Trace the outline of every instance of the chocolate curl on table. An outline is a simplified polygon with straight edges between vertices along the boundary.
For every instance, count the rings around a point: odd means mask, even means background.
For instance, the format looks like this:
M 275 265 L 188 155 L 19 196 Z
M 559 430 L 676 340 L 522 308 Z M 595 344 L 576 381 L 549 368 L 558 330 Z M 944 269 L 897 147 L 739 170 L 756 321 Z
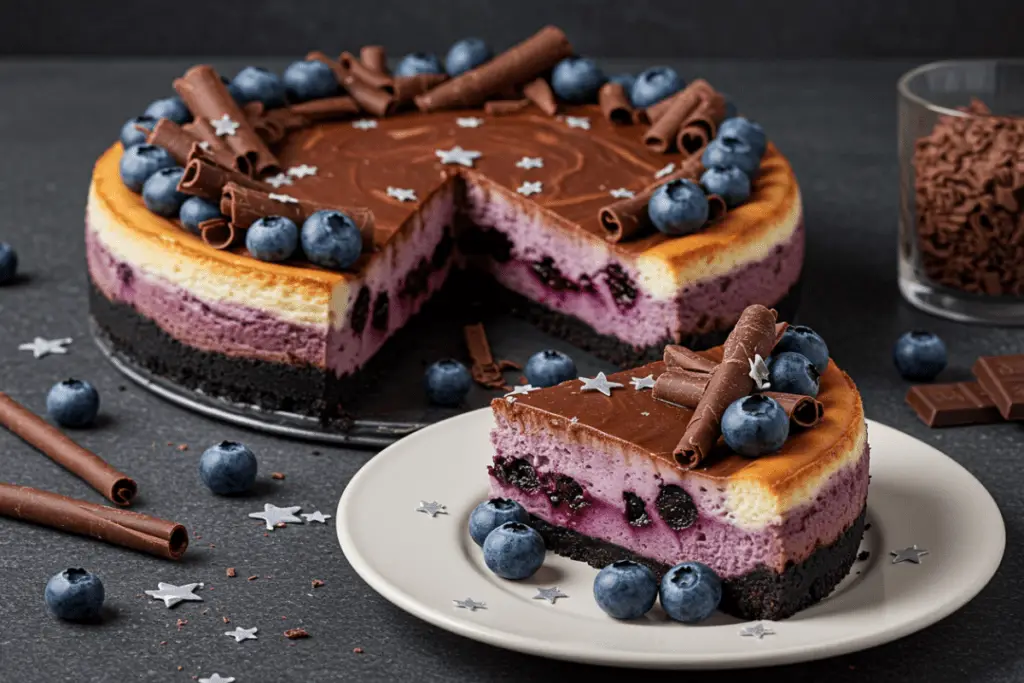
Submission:
M 651 196 L 657 188 L 664 184 L 680 179 L 698 180 L 702 169 L 702 165 L 699 158 L 692 157 L 682 162 L 680 169 L 672 174 L 661 179 L 633 197 L 622 199 L 600 209 L 598 218 L 600 225 L 606 229 L 605 237 L 608 242 L 616 243 L 637 237 L 647 232 L 653 227 L 649 218 L 647 206 Z
M 367 46 L 363 46 L 360 51 L 360 59 L 366 68 L 377 73 L 387 75 L 389 72 L 386 62 L 386 53 L 383 47 L 378 45 L 371 45 Z
M 510 87 L 528 83 L 554 67 L 558 62 L 572 54 L 572 48 L 565 34 L 557 27 L 547 26 L 529 38 L 503 52 L 480 66 L 449 80 L 414 100 L 421 111 L 427 112 L 445 109 L 481 106 L 489 99 Z
M 244 187 L 262 191 L 266 190 L 268 186 L 239 172 L 223 168 L 210 160 L 196 144 L 190 153 L 181 178 L 177 187 L 178 191 L 188 195 L 200 196 L 215 203 L 219 202 L 224 188 L 229 182 L 233 182 Z
M 257 175 L 279 166 L 279 162 L 250 124 L 243 111 L 235 101 L 215 70 L 207 65 L 198 65 L 188 70 L 183 77 L 174 81 L 174 87 L 196 119 L 203 119 L 209 122 L 226 117 L 239 125 L 233 134 L 222 136 L 236 156 L 234 168 L 249 175 Z
M 648 148 L 657 153 L 666 153 L 674 150 L 677 136 L 685 122 L 689 121 L 695 117 L 709 95 L 708 90 L 709 86 L 704 80 L 698 80 L 693 82 L 681 91 L 667 99 L 668 104 L 663 112 L 656 118 L 652 117 L 653 124 L 649 130 L 645 133 L 643 141 Z
M 194 145 L 199 142 L 197 138 L 170 119 L 161 118 L 147 135 L 146 142 L 165 149 L 182 167 L 187 163 L 189 155 Z
M 92 503 L 29 487 L 0 483 L 0 515 L 98 539 L 106 542 L 169 559 L 178 560 L 188 548 L 188 533 L 185 527 L 173 522 L 126 510 Z
M 524 98 L 515 100 L 493 100 L 489 101 L 484 104 L 484 111 L 486 115 L 500 116 L 511 115 L 522 111 L 531 105 L 530 100 Z
M 633 124 L 635 112 L 623 86 L 619 83 L 609 81 L 602 86 L 598 94 L 599 105 L 604 116 L 609 122 L 622 125 Z
M 398 77 L 394 79 L 394 93 L 395 109 L 413 104 L 415 97 L 426 92 L 448 79 L 445 74 L 418 74 L 413 76 Z
M 113 503 L 123 506 L 130 505 L 137 492 L 137 485 L 131 478 L 114 468 L 94 453 L 80 446 L 60 431 L 4 393 L 0 392 L 0 423 L 12 432 L 53 460 L 82 479 Z
M 506 370 L 519 370 L 521 366 L 511 361 L 505 360 L 495 361 L 492 354 L 483 324 L 478 323 L 464 326 L 464 337 L 470 357 L 472 361 L 471 374 L 474 380 L 482 386 L 493 389 L 509 389 L 502 374 Z
M 558 110 L 558 106 L 553 92 L 548 82 L 543 78 L 538 78 L 526 84 L 523 88 L 523 95 L 542 111 L 549 116 L 554 116 Z
M 319 61 L 330 67 L 337 81 L 359 105 L 363 110 L 379 117 L 385 116 L 393 106 L 393 96 L 388 92 L 377 88 L 357 78 L 350 69 L 346 68 L 339 62 L 318 51 L 308 53 L 305 59 Z
M 395 85 L 392 78 L 381 71 L 374 70 L 365 65 L 362 60 L 347 52 L 343 52 L 338 59 L 341 66 L 350 72 L 355 78 L 372 87 L 390 93 L 394 92 Z
M 725 118 L 726 110 L 725 98 L 719 93 L 708 86 L 709 90 L 704 95 L 700 104 L 681 124 L 675 140 L 676 148 L 681 151 L 693 154 L 702 149 L 716 134 L 718 127 Z

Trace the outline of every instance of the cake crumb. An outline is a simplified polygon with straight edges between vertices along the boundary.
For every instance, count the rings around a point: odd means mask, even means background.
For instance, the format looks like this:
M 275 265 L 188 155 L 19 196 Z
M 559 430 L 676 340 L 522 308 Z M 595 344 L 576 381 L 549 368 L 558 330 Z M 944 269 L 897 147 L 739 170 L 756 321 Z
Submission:
M 286 524 L 283 522 L 279 522 L 273 526 L 275 526 L 275 528 L 285 528 Z
M 867 531 L 871 529 L 872 524 L 869 522 L 864 525 L 864 531 Z
M 222 616 L 222 619 L 223 623 L 227 624 L 231 622 L 230 621 L 229 617 L 225 616 Z
M 179 618 L 176 623 L 177 631 L 181 631 L 184 626 L 188 624 L 188 620 L 187 619 Z
M 167 645 L 167 641 L 160 641 L 159 645 Z
M 190 447 L 186 444 L 182 443 L 177 446 L 177 450 L 181 452 L 187 451 Z
M 211 543 L 209 543 L 208 546 L 209 548 L 214 549 L 216 548 L 215 544 Z
M 167 441 L 166 444 L 168 446 L 172 446 L 175 444 L 171 441 Z
M 321 451 L 315 449 L 311 451 L 311 454 L 314 456 L 319 456 L 321 455 Z
M 857 555 L 857 561 L 862 562 L 868 560 L 870 556 L 870 551 L 864 550 Z
M 283 472 L 272 472 L 271 474 L 271 478 L 277 480 L 283 480 L 287 477 L 286 476 Z
M 292 640 L 306 638 L 310 637 L 310 635 L 305 629 L 301 628 L 293 628 L 285 631 L 284 632 L 285 637 Z
M 127 390 L 127 387 L 124 385 L 118 385 L 117 388 L 118 391 L 123 392 Z
M 313 588 L 323 587 L 322 586 L 326 584 L 323 580 L 317 579 L 312 579 L 311 584 Z
M 357 647 L 353 648 L 353 653 L 358 654 L 362 654 L 364 653 L 364 649 L 360 647 Z
M 176 667 L 177 671 L 181 671 L 183 670 L 183 666 L 180 665 Z
M 258 576 L 256 575 L 252 575 L 247 578 L 248 581 L 254 581 L 258 579 Z

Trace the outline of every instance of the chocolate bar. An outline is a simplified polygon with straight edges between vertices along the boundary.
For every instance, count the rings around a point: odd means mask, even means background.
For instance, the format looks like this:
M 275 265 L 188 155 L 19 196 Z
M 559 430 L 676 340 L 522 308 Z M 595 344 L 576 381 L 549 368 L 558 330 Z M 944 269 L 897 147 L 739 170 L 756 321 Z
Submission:
M 989 395 L 1003 418 L 1007 420 L 1024 420 L 1024 355 L 1007 355 L 1003 356 L 980 356 L 971 369 L 980 384 Z
M 1003 420 L 994 400 L 979 382 L 961 382 L 959 383 L 918 385 L 911 387 L 906 396 L 906 401 L 924 423 L 930 427 L 941 427 L 988 424 L 999 422 Z

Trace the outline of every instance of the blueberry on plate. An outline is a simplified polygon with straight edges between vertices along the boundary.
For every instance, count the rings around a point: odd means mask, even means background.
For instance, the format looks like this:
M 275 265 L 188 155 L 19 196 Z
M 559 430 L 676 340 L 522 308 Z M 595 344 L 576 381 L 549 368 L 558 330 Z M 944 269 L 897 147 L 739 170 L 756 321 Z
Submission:
M 477 505 L 472 512 L 469 519 L 469 531 L 472 538 L 478 545 L 482 546 L 488 535 L 496 528 L 508 522 L 514 522 L 527 523 L 529 516 L 525 509 L 517 502 L 509 499 L 499 498 L 493 498 Z
M 658 582 L 649 568 L 634 561 L 622 560 L 606 566 L 596 575 L 593 586 L 594 598 L 600 608 L 610 616 L 616 619 L 636 619 L 646 614 L 653 606 L 658 594 Z
M 744 202 L 751 196 L 751 185 L 749 177 L 741 170 L 734 166 L 715 166 L 707 169 L 700 178 L 700 183 L 709 194 L 715 194 L 721 196 L 728 207 L 732 208 Z
M 629 73 L 619 73 L 611 76 L 608 80 L 611 82 L 620 84 L 623 88 L 627 97 L 629 97 L 637 77 Z
M 223 441 L 208 448 L 202 455 L 199 462 L 199 474 L 204 484 L 213 492 L 220 495 L 229 495 L 243 493 L 251 489 L 255 481 L 258 468 L 257 460 L 253 452 L 243 444 L 230 441 Z
M 772 398 L 759 394 L 754 394 L 739 399 L 731 404 L 723 414 L 721 422 L 721 431 L 726 444 L 735 452 L 743 456 L 754 457 L 778 451 L 784 444 L 789 434 L 789 419 L 782 407 Z
M 145 110 L 144 115 L 157 119 L 164 118 L 168 119 L 178 124 L 183 124 L 188 122 L 192 117 L 187 107 L 181 98 L 175 96 L 156 100 L 149 104 Z
M 710 567 L 698 562 L 684 562 L 673 567 L 663 576 L 660 586 L 659 597 L 662 608 L 671 619 L 685 623 L 695 623 L 705 620 L 717 609 L 722 597 L 722 584 L 720 579 Z
M 550 387 L 577 377 L 577 371 L 574 361 L 565 353 L 551 349 L 538 352 L 531 356 L 525 365 L 524 372 L 528 382 L 535 387 Z
M 428 53 L 417 52 L 408 54 L 403 57 L 394 71 L 394 75 L 398 77 L 414 76 L 420 74 L 442 74 L 443 70 L 439 61 L 436 55 Z
M 636 78 L 630 93 L 630 97 L 634 108 L 644 108 L 654 104 L 670 96 L 683 89 L 686 84 L 674 69 L 666 66 L 656 66 L 641 72 Z
M 543 539 L 535 529 L 521 522 L 511 521 L 500 525 L 487 535 L 483 544 L 484 561 L 488 568 L 501 578 L 513 580 L 522 580 L 530 577 L 540 568 L 544 561 L 546 549 Z
M 751 178 L 756 174 L 760 164 L 760 157 L 752 147 L 742 139 L 730 136 L 723 136 L 720 130 L 718 136 L 710 141 L 703 152 L 701 161 L 705 168 L 720 166 L 733 166 L 738 168 Z
M 553 69 L 551 77 L 551 85 L 554 92 L 559 98 L 569 103 L 582 104 L 596 101 L 598 91 L 607 79 L 598 65 L 592 59 L 580 57 L 568 57 L 559 62 Z
M 470 388 L 472 381 L 471 375 L 465 365 L 455 359 L 443 359 L 435 362 L 428 367 L 424 375 L 424 385 L 427 396 L 431 403 L 444 406 L 453 407 L 458 406 L 465 398 Z
M 745 118 L 733 115 L 722 122 L 718 130 L 718 137 L 733 137 L 744 141 L 753 149 L 758 158 L 762 157 L 767 147 L 767 137 L 760 125 Z
M 230 84 L 229 89 L 236 101 L 242 104 L 254 101 L 261 102 L 265 107 L 269 108 L 282 106 L 285 102 L 286 90 L 282 79 L 276 74 L 264 68 L 253 66 L 247 66 L 238 72 Z
M 811 361 L 819 374 L 825 371 L 829 363 L 829 351 L 824 339 L 812 329 L 805 326 L 789 326 L 775 347 L 773 353 L 779 353 L 789 351 L 801 354 Z
M 708 220 L 709 208 L 707 198 L 702 188 L 688 179 L 677 179 L 658 187 L 648 202 L 648 211 L 651 221 L 659 231 L 672 236 L 680 236 L 692 234 L 701 229 Z
M 247 231 L 245 241 L 247 249 L 253 257 L 262 261 L 273 262 L 283 261 L 291 257 L 297 250 L 299 241 L 299 230 L 295 223 L 286 217 L 276 216 L 261 217 L 253 223 Z
M 151 116 L 143 115 L 128 120 L 122 127 L 120 133 L 120 140 L 124 149 L 146 142 L 147 134 L 138 128 L 142 128 L 150 132 L 159 120 Z
M 358 260 L 362 250 L 362 236 L 359 229 L 350 217 L 340 211 L 330 210 L 323 210 L 312 213 L 304 222 L 301 229 L 301 243 L 303 251 L 310 262 L 328 269 L 341 270 L 349 268 Z
M 456 42 L 449 50 L 445 59 L 445 69 L 451 78 L 480 66 L 492 58 L 492 51 L 482 39 L 471 37 Z
M 177 187 L 185 170 L 176 166 L 158 170 L 145 181 L 142 191 L 143 200 L 147 208 L 155 214 L 165 217 L 177 217 L 184 202 L 188 196 L 178 191 Z
M 201 197 L 195 196 L 190 196 L 183 202 L 179 211 L 179 219 L 187 230 L 199 236 L 200 232 L 199 223 L 222 216 L 219 207 L 211 202 Z
M 900 374 L 907 380 L 922 382 L 931 381 L 944 369 L 947 363 L 947 349 L 942 339 L 933 333 L 925 331 L 912 331 L 904 334 L 897 340 L 893 353 L 894 362 Z
M 819 390 L 820 374 L 811 360 L 802 354 L 792 351 L 784 351 L 780 353 L 774 353 L 768 363 L 770 388 L 773 391 L 804 395 L 813 397 L 817 395 Z
M 124 151 L 119 164 L 120 177 L 127 188 L 135 193 L 140 193 L 146 180 L 159 170 L 176 166 L 176 162 L 166 150 L 151 144 L 139 144 L 128 148 Z
M 329 66 L 317 60 L 295 61 L 287 67 L 283 73 L 282 80 L 285 87 L 287 98 L 293 102 L 300 102 L 332 96 L 338 93 L 338 84 L 333 72 Z
M 105 594 L 103 583 L 97 575 L 80 568 L 69 568 L 51 577 L 45 586 L 44 597 L 47 606 L 52 613 L 59 618 L 70 621 L 92 621 L 99 618 L 102 610 Z
M 46 403 L 48 413 L 61 426 L 76 428 L 86 427 L 93 423 L 98 413 L 100 402 L 100 398 L 98 392 L 89 382 L 75 379 L 67 379 L 52 386 L 47 396 Z
M 18 261 L 17 253 L 10 244 L 4 242 L 0 242 L 0 286 L 14 281 L 17 273 Z

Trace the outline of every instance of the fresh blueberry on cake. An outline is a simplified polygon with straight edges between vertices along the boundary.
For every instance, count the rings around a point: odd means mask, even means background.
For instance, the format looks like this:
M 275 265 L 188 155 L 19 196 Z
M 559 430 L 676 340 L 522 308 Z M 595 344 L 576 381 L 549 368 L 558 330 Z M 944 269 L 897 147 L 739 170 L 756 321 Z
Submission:
M 199 474 L 204 484 L 213 492 L 219 495 L 230 495 L 243 493 L 250 490 L 254 484 L 258 468 L 256 456 L 246 445 L 237 442 L 223 441 L 204 450 L 199 462 Z
M 339 85 L 333 73 L 328 65 L 316 60 L 293 61 L 282 74 L 282 79 L 288 100 L 295 102 L 303 102 L 315 99 L 329 97 L 338 93 Z
M 68 621 L 87 622 L 96 620 L 101 616 L 105 595 L 103 583 L 98 576 L 84 569 L 78 568 L 69 568 L 51 577 L 45 586 L 44 597 L 47 607 L 57 617 Z
M 188 196 L 178 190 L 178 185 L 184 173 L 182 168 L 175 166 L 156 170 L 143 184 L 142 195 L 146 208 L 157 215 L 165 217 L 177 217 L 181 207 Z
M 469 519 L 469 530 L 472 540 L 482 547 L 488 535 L 495 529 L 508 522 L 527 522 L 529 517 L 524 508 L 518 503 L 511 500 L 499 498 L 493 498 L 477 505 L 472 512 Z
M 362 252 L 362 236 L 358 228 L 350 217 L 340 211 L 322 210 L 314 213 L 303 223 L 301 231 L 301 241 L 303 252 L 312 263 L 327 268 L 338 270 L 344 270 L 352 266 Z
M 760 162 L 760 158 L 756 151 L 749 143 L 738 137 L 724 136 L 720 132 L 718 136 L 710 141 L 703 151 L 702 162 L 707 169 L 718 166 L 732 166 L 737 168 L 749 177 L 753 177 L 757 172 Z
M 806 326 L 797 325 L 788 327 L 776 345 L 775 352 L 790 351 L 801 354 L 811 361 L 818 373 L 824 372 L 829 362 L 829 354 L 828 347 L 823 338 L 812 329 Z
M 119 163 L 120 177 L 125 187 L 134 192 L 141 193 L 144 183 L 154 174 L 161 169 L 172 168 L 176 166 L 176 162 L 165 149 L 149 144 L 141 144 L 130 147 L 124 151 Z
M 719 127 L 718 136 L 728 138 L 737 138 L 747 143 L 758 157 L 762 157 L 767 147 L 767 137 L 762 127 L 757 123 L 742 117 L 730 117 L 723 121 Z
M 442 74 L 443 70 L 437 56 L 433 54 L 420 52 L 406 54 L 400 61 L 393 74 L 399 77 L 406 77 L 424 74 Z
M 484 540 L 483 547 L 484 560 L 487 567 L 502 579 L 520 580 L 532 577 L 543 563 L 546 551 L 544 541 L 539 533 L 529 525 L 517 521 L 510 521 L 502 524 L 489 533 Z
M 722 415 L 721 422 L 722 437 L 731 450 L 740 455 L 754 457 L 779 451 L 788 439 L 790 424 L 790 418 L 776 400 L 758 393 L 738 399 L 731 404 Z
M 197 196 L 190 196 L 183 202 L 179 211 L 179 219 L 185 229 L 197 235 L 201 235 L 200 223 L 222 217 L 219 207 L 207 200 Z
M 593 586 L 594 598 L 600 608 L 611 617 L 622 620 L 640 618 L 650 611 L 658 596 L 658 585 L 656 577 L 646 566 L 630 560 L 618 560 L 601 569 L 595 578 Z
M 445 70 L 450 77 L 456 77 L 481 65 L 491 59 L 492 51 L 482 39 L 476 37 L 463 39 L 453 44 L 449 50 L 445 59 Z
M 239 71 L 231 82 L 229 86 L 236 101 L 242 104 L 249 102 L 257 101 L 269 108 L 281 106 L 285 103 L 286 89 L 282 79 L 276 74 L 264 68 L 252 66 L 248 66 Z
M 670 96 L 683 89 L 686 84 L 673 68 L 665 66 L 658 66 L 646 70 L 637 75 L 631 91 L 631 99 L 633 106 L 640 109 L 648 107 Z
M 710 617 L 718 607 L 722 597 L 722 587 L 721 580 L 710 567 L 698 562 L 685 562 L 672 567 L 661 579 L 659 591 L 659 601 L 662 608 L 671 619 L 685 623 L 698 623 Z
M 622 86 L 627 95 L 631 92 L 636 80 L 636 76 L 628 73 L 619 73 L 621 74 L 616 74 L 609 77 L 609 82 L 616 83 Z
M 784 351 L 773 356 L 768 364 L 769 374 L 769 382 L 772 389 L 792 394 L 804 395 L 813 397 L 817 395 L 819 390 L 820 375 L 814 364 L 804 355 L 790 351 Z
M 148 133 L 157 124 L 157 119 L 151 116 L 142 116 L 134 117 L 125 122 L 121 129 L 120 139 L 123 147 L 126 149 L 135 145 L 144 144 Z
M 8 284 L 14 281 L 17 275 L 18 261 L 18 257 L 16 252 L 10 244 L 4 242 L 0 242 L 0 285 Z
M 597 101 L 597 91 L 607 80 L 600 68 L 594 60 L 582 57 L 569 57 L 558 63 L 553 70 L 551 78 L 551 86 L 557 96 L 566 102 L 578 104 Z
M 696 232 L 704 226 L 709 216 L 709 204 L 704 191 L 698 184 L 686 179 L 678 179 L 665 184 L 658 188 L 651 197 L 648 204 L 648 212 L 651 220 L 659 231 L 668 235 L 679 236 L 688 235 Z
M 277 262 L 289 259 L 296 251 L 299 245 L 299 229 L 292 220 L 279 216 L 267 216 L 259 219 L 250 227 L 246 234 L 246 248 L 252 256 L 262 261 Z
M 548 387 L 578 377 L 575 362 L 565 353 L 555 350 L 548 349 L 537 353 L 531 356 L 524 367 L 524 373 L 530 385 L 537 387 Z
M 444 406 L 457 406 L 464 400 L 472 384 L 472 378 L 468 369 L 461 363 L 453 359 L 446 359 L 435 362 L 428 367 L 424 376 L 424 384 L 427 395 L 431 403 Z
M 700 184 L 707 193 L 721 196 L 728 208 L 733 208 L 748 200 L 751 192 L 751 182 L 749 176 L 737 167 L 733 166 L 713 166 L 706 169 L 700 179 Z
M 176 96 L 156 100 L 148 105 L 144 111 L 144 115 L 154 119 L 166 118 L 177 124 L 184 124 L 190 121 L 192 116 L 189 110 L 181 98 Z
M 88 426 L 94 422 L 99 410 L 100 400 L 99 393 L 91 383 L 83 380 L 69 379 L 56 383 L 49 391 L 46 401 L 47 411 L 54 420 L 63 427 L 80 428 Z
M 947 352 L 945 344 L 936 334 L 926 331 L 915 330 L 902 335 L 895 344 L 893 354 L 894 362 L 901 376 L 911 381 L 924 382 L 933 380 L 945 367 L 947 363 Z

